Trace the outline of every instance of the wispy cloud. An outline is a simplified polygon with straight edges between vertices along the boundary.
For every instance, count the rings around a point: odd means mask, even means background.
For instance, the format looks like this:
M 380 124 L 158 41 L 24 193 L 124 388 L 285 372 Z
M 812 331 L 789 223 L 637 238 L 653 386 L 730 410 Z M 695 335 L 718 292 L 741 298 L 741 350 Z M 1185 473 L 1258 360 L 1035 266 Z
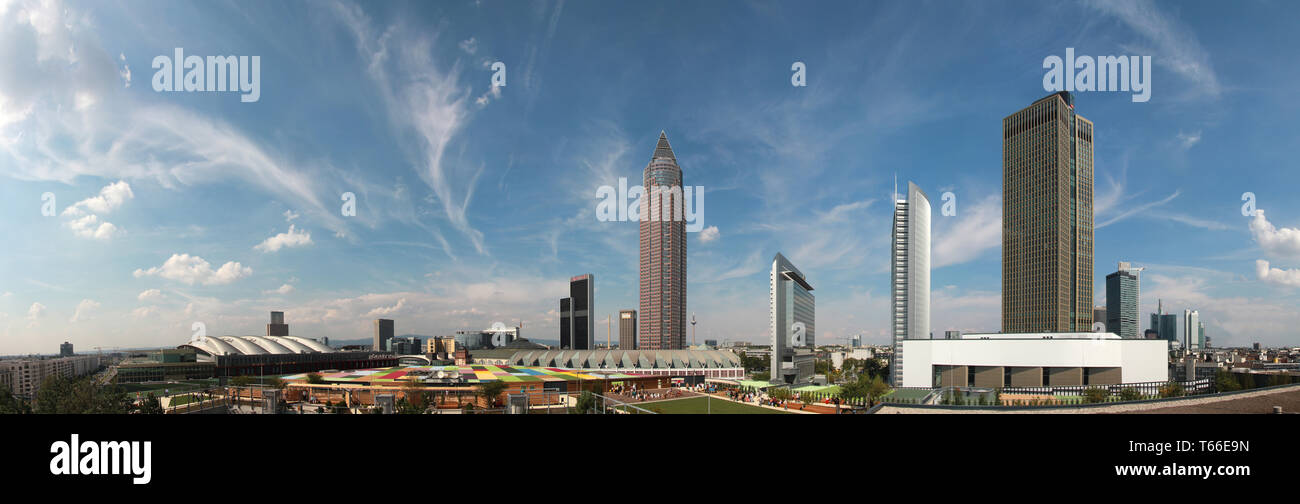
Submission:
M 1200 44 L 1194 32 L 1173 16 L 1163 11 L 1152 0 L 1088 0 L 1086 4 L 1104 13 L 1114 16 L 1139 35 L 1145 38 L 1151 47 L 1137 48 L 1152 54 L 1153 62 L 1170 70 L 1191 82 L 1199 95 L 1217 98 L 1222 91 L 1208 53 Z

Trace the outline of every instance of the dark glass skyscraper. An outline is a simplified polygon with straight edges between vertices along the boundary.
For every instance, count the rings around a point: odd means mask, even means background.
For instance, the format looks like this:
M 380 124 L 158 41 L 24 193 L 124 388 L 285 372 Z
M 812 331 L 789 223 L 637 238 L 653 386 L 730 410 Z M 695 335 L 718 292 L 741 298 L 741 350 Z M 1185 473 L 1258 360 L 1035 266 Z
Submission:
M 1091 330 L 1093 315 L 1093 123 L 1075 113 L 1072 95 L 1059 91 L 1003 119 L 1002 327 L 1004 333 L 1065 332 L 1086 332 Z
M 1142 268 L 1132 268 L 1128 262 L 1120 262 L 1117 271 L 1106 276 L 1106 301 L 1107 305 L 1104 311 L 1106 315 L 1105 323 L 1107 332 L 1114 333 L 1126 339 L 1134 339 L 1138 338 L 1139 273 Z
M 684 349 L 686 338 L 686 226 L 683 211 L 683 176 L 665 134 L 662 131 L 651 160 L 644 170 L 644 194 L 639 225 L 640 270 L 639 297 L 640 302 L 638 348 L 645 350 L 661 350 Z
M 561 299 L 560 314 L 560 349 L 589 350 L 594 350 L 594 321 L 592 317 L 594 310 L 594 274 L 585 274 L 570 278 L 570 296 Z

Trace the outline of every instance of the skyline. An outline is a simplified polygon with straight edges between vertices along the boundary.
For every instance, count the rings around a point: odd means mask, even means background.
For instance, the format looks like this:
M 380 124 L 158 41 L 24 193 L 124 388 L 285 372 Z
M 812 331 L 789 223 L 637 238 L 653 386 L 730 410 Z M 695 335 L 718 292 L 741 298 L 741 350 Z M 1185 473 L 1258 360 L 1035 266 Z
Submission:
M 1284 17 L 1257 4 L 1083 2 L 1066 5 L 839 5 L 812 13 L 795 6 L 732 3 L 641 6 L 552 1 L 529 5 L 326 4 L 114 6 L 20 2 L 0 4 L 0 232 L 9 239 L 0 275 L 0 354 L 49 353 L 64 340 L 79 348 L 179 345 L 191 337 L 191 322 L 203 321 L 212 335 L 261 334 L 269 311 L 283 311 L 294 336 L 363 339 L 372 334 L 374 318 L 395 319 L 398 333 L 442 335 L 520 319 L 526 337 L 555 340 L 568 277 L 591 272 L 602 318 L 638 306 L 637 224 L 596 219 L 596 189 L 642 173 L 649 144 L 664 130 L 671 132 L 688 183 L 705 187 L 709 211 L 702 232 L 688 233 L 687 312 L 699 315 L 698 340 L 767 342 L 768 258 L 780 251 L 818 283 L 818 342 L 843 343 L 860 332 L 868 344 L 889 344 L 891 179 L 914 180 L 942 207 L 944 192 L 956 194 L 956 216 L 933 215 L 932 330 L 999 331 L 1001 222 L 1000 119 L 1044 96 L 1042 59 L 1062 53 L 1151 55 L 1150 101 L 1136 103 L 1130 93 L 1074 92 L 1081 113 L 1097 124 L 1092 305 L 1105 305 L 1105 276 L 1119 260 L 1143 267 L 1139 322 L 1163 299 L 1167 312 L 1197 309 L 1215 346 L 1295 345 L 1300 319 L 1300 206 L 1286 188 L 1296 186 L 1289 86 L 1300 73 L 1294 54 L 1255 55 L 1254 47 L 1300 45 Z M 188 54 L 260 55 L 260 99 L 244 104 L 235 93 L 158 93 L 150 87 L 152 59 L 180 48 Z M 807 87 L 791 87 L 791 62 L 806 62 Z M 508 68 L 506 87 L 490 86 L 496 60 Z M 57 215 L 40 216 L 45 192 L 56 196 Z M 344 193 L 354 194 L 356 216 L 340 215 Z M 952 48 L 943 33 L 961 33 L 968 43 Z M 1247 191 L 1260 213 L 1242 216 Z

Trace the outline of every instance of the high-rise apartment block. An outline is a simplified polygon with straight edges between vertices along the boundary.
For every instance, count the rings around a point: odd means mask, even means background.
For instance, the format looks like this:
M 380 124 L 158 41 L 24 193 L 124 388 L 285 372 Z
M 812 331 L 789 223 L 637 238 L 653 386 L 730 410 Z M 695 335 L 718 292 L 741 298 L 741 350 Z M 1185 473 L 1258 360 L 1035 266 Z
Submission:
M 639 321 L 638 348 L 644 350 L 663 350 L 684 349 L 686 345 L 686 224 L 682 210 L 685 204 L 682 196 L 683 177 L 665 133 L 661 132 L 652 158 L 644 170 L 644 190 L 639 227 L 640 276 L 639 281 Z
M 1050 95 L 1003 119 L 1002 324 L 1003 333 L 1068 332 L 1086 332 L 1091 330 L 1093 313 L 1093 123 L 1075 113 L 1072 95 L 1067 91 Z

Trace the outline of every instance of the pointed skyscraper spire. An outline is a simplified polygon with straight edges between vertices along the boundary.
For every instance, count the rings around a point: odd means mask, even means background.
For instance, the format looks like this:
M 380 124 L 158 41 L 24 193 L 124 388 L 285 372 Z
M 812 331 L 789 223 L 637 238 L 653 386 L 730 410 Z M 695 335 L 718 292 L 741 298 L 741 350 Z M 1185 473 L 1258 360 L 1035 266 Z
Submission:
M 675 160 L 675 156 L 670 146 L 665 132 L 662 130 L 654 153 L 652 158 L 663 158 Z

